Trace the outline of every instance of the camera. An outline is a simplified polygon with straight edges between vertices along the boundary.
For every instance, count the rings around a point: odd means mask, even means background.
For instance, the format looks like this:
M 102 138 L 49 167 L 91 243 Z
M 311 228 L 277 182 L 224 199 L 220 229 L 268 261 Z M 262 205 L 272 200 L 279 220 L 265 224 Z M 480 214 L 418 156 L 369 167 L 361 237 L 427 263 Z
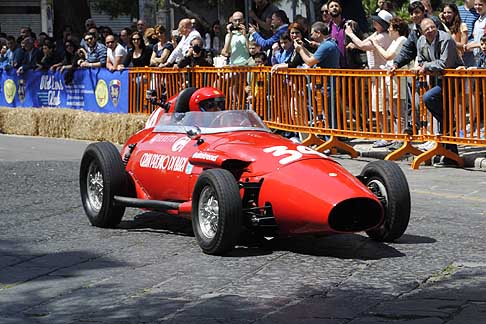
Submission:
M 156 90 L 150 89 L 148 90 L 146 90 L 146 100 L 152 103 L 154 101 L 156 101 L 156 97 L 157 95 Z
M 240 30 L 240 29 L 239 25 L 232 24 L 232 26 L 230 28 L 231 31 L 236 31 Z
M 193 50 L 194 53 L 197 54 L 201 53 L 202 51 L 202 47 L 198 44 L 196 44 L 192 46 Z

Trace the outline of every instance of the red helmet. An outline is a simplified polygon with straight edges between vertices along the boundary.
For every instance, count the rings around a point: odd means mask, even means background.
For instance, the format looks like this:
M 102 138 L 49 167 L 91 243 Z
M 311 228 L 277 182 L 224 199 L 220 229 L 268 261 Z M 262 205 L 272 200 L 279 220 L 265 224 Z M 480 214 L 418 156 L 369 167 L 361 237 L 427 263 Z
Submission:
M 189 111 L 204 111 L 225 110 L 225 96 L 220 90 L 213 87 L 204 87 L 195 91 L 191 96 L 189 102 Z

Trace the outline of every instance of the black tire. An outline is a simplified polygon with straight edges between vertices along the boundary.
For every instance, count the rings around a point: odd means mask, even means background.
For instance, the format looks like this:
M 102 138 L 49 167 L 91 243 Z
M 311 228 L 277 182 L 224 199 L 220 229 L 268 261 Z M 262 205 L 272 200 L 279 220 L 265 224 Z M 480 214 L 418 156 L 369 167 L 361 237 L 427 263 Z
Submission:
M 383 205 L 384 209 L 384 221 L 379 227 L 366 231 L 367 235 L 374 240 L 378 241 L 391 242 L 397 239 L 403 235 L 407 229 L 410 217 L 411 203 L 409 188 L 408 183 L 404 174 L 400 167 L 392 161 L 381 160 L 369 163 L 364 167 L 361 173 L 361 177 L 365 185 L 379 198 Z
M 83 155 L 81 163 L 79 179 L 82 204 L 86 214 L 91 224 L 98 227 L 109 228 L 116 227 L 120 222 L 125 211 L 125 207 L 114 204 L 113 196 L 118 195 L 125 195 L 129 187 L 128 175 L 125 170 L 119 151 L 112 143 L 106 142 L 99 142 L 88 145 Z
M 197 241 L 204 253 L 214 255 L 221 255 L 233 249 L 235 245 L 238 241 L 242 225 L 242 204 L 238 185 L 234 177 L 229 171 L 222 169 L 210 169 L 205 171 L 199 176 L 194 189 L 192 200 L 192 226 Z

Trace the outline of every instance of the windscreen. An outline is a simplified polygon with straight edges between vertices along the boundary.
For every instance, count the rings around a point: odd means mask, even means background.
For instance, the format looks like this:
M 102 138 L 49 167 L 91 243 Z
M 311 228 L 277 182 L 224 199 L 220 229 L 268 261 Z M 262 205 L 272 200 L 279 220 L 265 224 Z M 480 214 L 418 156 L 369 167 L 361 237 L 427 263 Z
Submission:
M 271 132 L 255 112 L 248 110 L 224 110 L 226 111 L 208 112 L 164 113 L 153 131 L 157 132 L 180 132 L 185 133 L 189 127 L 196 127 L 200 128 L 202 134 L 222 132 L 226 132 L 252 130 Z

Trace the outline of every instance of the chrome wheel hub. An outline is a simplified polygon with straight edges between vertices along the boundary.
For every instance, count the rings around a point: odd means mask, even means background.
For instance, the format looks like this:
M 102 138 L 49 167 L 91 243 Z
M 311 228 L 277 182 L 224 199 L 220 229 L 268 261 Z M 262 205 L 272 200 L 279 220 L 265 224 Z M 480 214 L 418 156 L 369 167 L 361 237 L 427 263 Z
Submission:
M 368 187 L 373 193 L 380 201 L 382 204 L 384 208 L 386 208 L 388 200 L 387 191 L 385 185 L 380 181 L 375 179 L 370 181 L 367 185 Z
M 95 161 L 92 161 L 89 167 L 87 175 L 87 198 L 88 202 L 91 207 L 95 212 L 100 212 L 103 200 L 103 176 L 100 169 L 98 165 Z
M 212 188 L 209 186 L 207 186 L 202 190 L 199 202 L 198 210 L 198 214 L 199 226 L 203 235 L 208 239 L 214 238 L 216 234 L 218 229 L 219 213 L 219 203 Z

